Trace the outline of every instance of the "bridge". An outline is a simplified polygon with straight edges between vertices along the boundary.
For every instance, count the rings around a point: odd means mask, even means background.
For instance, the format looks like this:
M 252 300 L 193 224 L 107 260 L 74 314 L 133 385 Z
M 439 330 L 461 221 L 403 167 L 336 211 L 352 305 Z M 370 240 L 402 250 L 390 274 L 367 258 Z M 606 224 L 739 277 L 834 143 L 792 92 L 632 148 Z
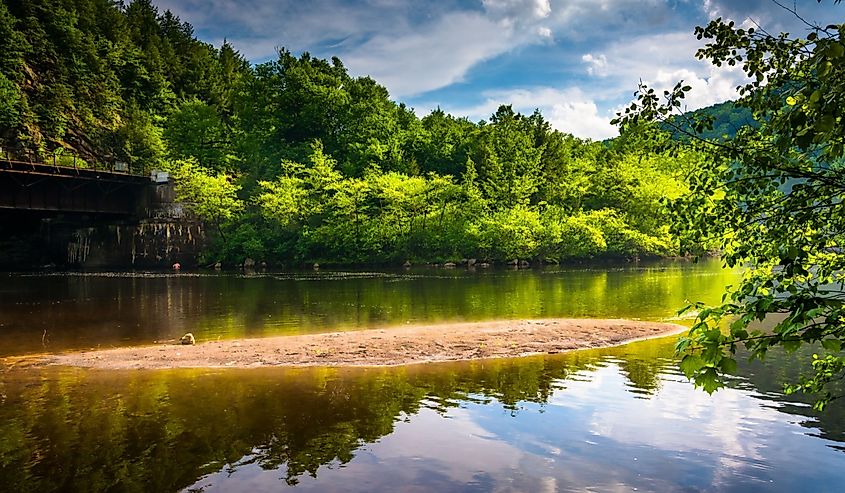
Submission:
M 45 214 L 81 214 L 132 217 L 137 216 L 146 199 L 151 182 L 150 177 L 120 172 L 8 160 L 2 160 L 0 164 L 0 211 L 10 212 L 14 210 Z
M 199 251 L 205 243 L 204 226 L 176 201 L 174 183 L 160 172 L 151 177 L 111 170 L 95 169 L 0 159 L 0 270 L 16 270 L 50 265 L 65 268 L 166 268 L 177 262 L 186 267 L 196 264 Z

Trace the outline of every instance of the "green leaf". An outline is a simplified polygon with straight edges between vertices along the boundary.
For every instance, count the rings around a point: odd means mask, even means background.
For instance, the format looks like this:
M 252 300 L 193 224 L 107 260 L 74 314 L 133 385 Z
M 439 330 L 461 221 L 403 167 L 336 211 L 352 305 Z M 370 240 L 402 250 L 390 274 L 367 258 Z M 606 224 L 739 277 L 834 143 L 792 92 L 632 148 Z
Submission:
M 685 355 L 680 364 L 680 368 L 687 378 L 692 378 L 698 370 L 704 367 L 705 362 L 699 355 L 691 354 Z
M 715 368 L 709 366 L 705 371 L 698 374 L 695 379 L 695 383 L 708 393 L 711 394 L 724 385 L 719 378 L 718 374 Z
M 723 373 L 731 374 L 735 374 L 737 369 L 737 363 L 735 359 L 725 357 L 720 362 L 720 368 Z

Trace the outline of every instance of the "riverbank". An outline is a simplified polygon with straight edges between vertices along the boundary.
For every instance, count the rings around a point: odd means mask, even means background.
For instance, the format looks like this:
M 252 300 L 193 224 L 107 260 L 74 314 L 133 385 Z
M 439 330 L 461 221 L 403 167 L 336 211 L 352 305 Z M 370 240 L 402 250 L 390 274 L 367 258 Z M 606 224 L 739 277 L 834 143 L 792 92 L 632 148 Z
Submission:
M 578 349 L 611 346 L 642 339 L 679 333 L 687 328 L 675 324 L 615 319 L 546 319 L 443 324 L 303 335 L 199 342 L 193 346 L 171 344 L 73 352 L 28 358 L 27 365 L 55 365 L 107 369 L 242 368 L 272 366 L 392 366 L 423 363 L 527 356 L 539 354 L 553 354 Z

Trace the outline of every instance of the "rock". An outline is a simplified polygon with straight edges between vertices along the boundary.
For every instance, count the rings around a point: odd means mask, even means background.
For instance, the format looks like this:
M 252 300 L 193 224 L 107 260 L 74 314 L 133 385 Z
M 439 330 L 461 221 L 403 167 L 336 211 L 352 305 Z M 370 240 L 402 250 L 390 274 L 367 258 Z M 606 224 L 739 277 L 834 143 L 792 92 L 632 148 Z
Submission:
M 482 262 L 477 264 L 477 266 L 481 268 L 488 268 L 490 267 L 490 263 L 484 262 Z
M 403 265 L 404 268 L 410 268 L 412 266 L 411 262 L 406 260 Z
M 452 262 L 447 262 L 443 264 L 443 267 L 448 269 L 452 269 L 456 267 L 456 264 Z
M 477 262 L 477 260 L 473 258 L 469 258 L 466 263 L 470 267 L 474 266 Z
M 222 263 L 218 261 L 214 265 L 214 269 L 217 270 L 221 270 L 222 268 Z
M 522 268 L 526 268 L 530 267 L 530 263 L 526 260 L 523 260 L 519 262 L 519 266 Z
M 255 263 L 254 259 L 250 258 L 246 258 L 243 263 L 243 268 L 246 269 L 254 269 L 255 267 Z
M 315 262 L 312 267 L 315 270 L 319 270 L 320 268 L 320 264 Z
M 186 333 L 186 334 L 182 336 L 180 340 L 180 344 L 185 345 L 194 345 L 196 342 L 194 335 L 191 333 Z
M 460 265 L 466 265 L 468 263 L 468 259 L 464 258 L 463 258 L 459 260 Z
M 262 270 L 266 270 L 267 266 L 267 265 L 266 261 L 261 261 L 259 265 L 261 269 Z
M 517 266 L 519 265 L 519 261 L 518 259 L 514 259 L 507 262 L 508 267 L 509 266 Z

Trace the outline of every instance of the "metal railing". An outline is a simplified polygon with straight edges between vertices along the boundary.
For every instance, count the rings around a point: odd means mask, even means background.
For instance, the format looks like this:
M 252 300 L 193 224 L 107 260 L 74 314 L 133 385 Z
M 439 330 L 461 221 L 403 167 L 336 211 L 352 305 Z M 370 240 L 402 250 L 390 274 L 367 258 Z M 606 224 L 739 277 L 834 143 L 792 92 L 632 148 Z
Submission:
M 74 154 L 66 154 L 63 152 L 52 152 L 47 160 L 38 159 L 34 157 L 33 153 L 27 152 L 16 152 L 13 160 L 13 155 L 8 149 L 0 147 L 0 162 L 18 165 L 47 166 L 52 166 L 59 173 L 59 168 L 67 170 L 72 169 L 78 172 L 81 170 L 92 170 L 123 174 L 134 176 L 144 176 L 143 172 L 132 171 L 129 164 L 120 160 L 113 160 L 109 163 L 95 161 L 91 162 L 86 161 Z M 21 156 L 26 156 L 22 160 Z

